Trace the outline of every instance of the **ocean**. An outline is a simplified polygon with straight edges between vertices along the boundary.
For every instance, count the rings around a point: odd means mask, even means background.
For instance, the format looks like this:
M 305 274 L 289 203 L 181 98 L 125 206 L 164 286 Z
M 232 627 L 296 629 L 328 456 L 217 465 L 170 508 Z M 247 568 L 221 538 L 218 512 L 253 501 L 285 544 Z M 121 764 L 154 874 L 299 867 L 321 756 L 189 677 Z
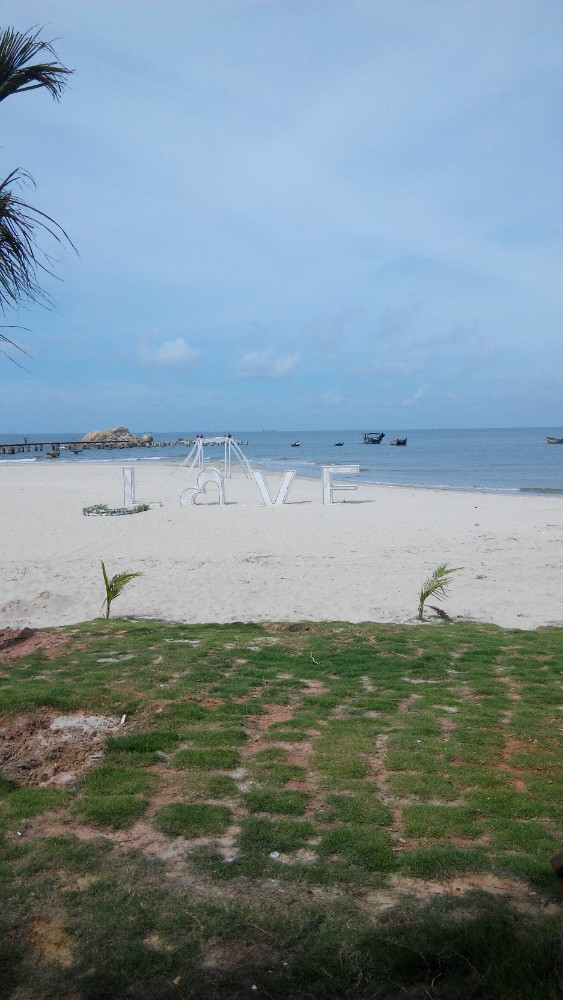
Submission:
M 563 493 L 563 445 L 549 445 L 546 436 L 563 437 L 563 427 L 499 429 L 438 430 L 388 430 L 378 426 L 365 430 L 301 431 L 273 431 L 250 432 L 230 429 L 233 438 L 241 443 L 242 451 L 251 465 L 267 470 L 280 471 L 292 469 L 305 476 L 320 477 L 321 466 L 329 464 L 354 464 L 360 467 L 360 481 L 381 484 L 508 493 Z M 36 461 L 51 463 L 102 461 L 122 464 L 162 461 L 180 462 L 186 459 L 190 449 L 184 444 L 176 443 L 162 448 L 110 450 L 87 450 L 75 455 L 63 448 L 59 459 L 50 459 L 43 453 L 18 453 L 12 456 L 0 454 L 0 464 Z M 212 437 L 227 431 L 185 430 L 178 431 L 149 431 L 157 441 L 177 442 L 178 438 L 190 439 L 200 432 Z M 79 441 L 85 432 L 73 433 L 26 433 L 29 442 Z M 205 447 L 206 464 L 220 466 L 224 451 L 219 445 Z M 365 431 L 371 432 L 386 431 L 380 445 L 363 443 Z M 0 435 L 0 444 L 24 442 L 24 435 Z M 407 437 L 407 447 L 390 447 L 390 439 Z M 294 441 L 300 441 L 299 447 L 291 447 Z

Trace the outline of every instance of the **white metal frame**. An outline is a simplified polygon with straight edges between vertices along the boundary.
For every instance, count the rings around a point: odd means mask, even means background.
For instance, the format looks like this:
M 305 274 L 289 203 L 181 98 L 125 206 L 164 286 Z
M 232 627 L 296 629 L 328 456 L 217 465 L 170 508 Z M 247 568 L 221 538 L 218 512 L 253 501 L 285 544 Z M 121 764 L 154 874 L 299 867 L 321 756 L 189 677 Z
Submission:
M 246 476 L 252 476 L 252 470 L 249 463 L 237 442 L 229 435 L 214 437 L 198 437 L 187 456 L 181 465 L 186 466 L 191 471 L 197 463 L 202 470 L 206 459 L 203 449 L 205 444 L 224 445 L 224 472 L 225 478 L 231 478 L 231 468 L 233 457 L 239 462 Z

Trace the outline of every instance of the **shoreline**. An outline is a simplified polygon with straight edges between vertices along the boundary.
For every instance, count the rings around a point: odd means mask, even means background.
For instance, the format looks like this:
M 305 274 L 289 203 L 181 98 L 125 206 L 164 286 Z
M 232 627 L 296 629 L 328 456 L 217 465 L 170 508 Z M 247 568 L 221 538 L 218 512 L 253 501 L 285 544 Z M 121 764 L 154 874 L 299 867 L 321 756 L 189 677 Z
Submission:
M 438 489 L 434 487 L 358 483 L 355 492 L 336 494 L 334 505 L 323 506 L 320 478 L 295 475 L 285 506 L 265 507 L 254 482 L 237 467 L 225 482 L 226 506 L 211 502 L 183 508 L 178 501 L 182 490 L 195 483 L 197 468 L 190 473 L 177 461 L 101 461 L 59 464 L 33 461 L 0 466 L 3 501 L 1 515 L 4 578 L 0 606 L 0 627 L 41 627 L 73 624 L 100 616 L 103 598 L 100 563 L 103 558 L 109 572 L 143 572 L 115 602 L 112 614 L 189 622 L 272 621 L 374 621 L 400 624 L 416 617 L 419 586 L 441 561 L 464 569 L 455 575 L 442 608 L 455 619 L 494 623 L 503 627 L 531 629 L 550 624 L 563 624 L 563 603 L 560 596 L 560 569 L 563 553 L 563 507 L 557 494 L 505 493 Z M 137 501 L 160 504 L 128 517 L 85 517 L 82 507 L 102 502 L 114 508 L 123 504 L 123 466 L 135 467 Z M 282 477 L 254 463 L 264 473 L 274 496 Z
M 547 487 L 494 487 L 460 486 L 444 484 L 425 484 L 375 481 L 366 479 L 354 479 L 361 485 L 376 488 L 406 490 L 435 491 L 441 493 L 455 493 L 485 495 L 518 496 L 522 495 L 563 497 L 563 488 Z M 94 466 L 115 466 L 121 469 L 125 464 L 158 463 L 161 467 L 182 468 L 184 459 L 173 460 L 164 456 L 144 457 L 133 456 L 125 458 L 90 459 L 79 462 L 64 458 L 57 460 L 48 461 L 42 458 L 16 458 L 0 459 L 0 467 L 26 465 L 63 468 L 71 466 L 89 467 Z M 281 478 L 283 473 L 266 461 L 255 459 L 249 459 L 249 464 L 256 469 Z M 297 470 L 294 477 L 313 482 L 320 482 L 322 465 L 318 464 L 318 475 L 307 474 Z M 213 460 L 216 456 L 205 456 L 210 459 L 206 463 L 207 467 L 221 465 L 222 460 L 214 464 Z M 326 461 L 325 465 L 338 467 L 339 463 Z

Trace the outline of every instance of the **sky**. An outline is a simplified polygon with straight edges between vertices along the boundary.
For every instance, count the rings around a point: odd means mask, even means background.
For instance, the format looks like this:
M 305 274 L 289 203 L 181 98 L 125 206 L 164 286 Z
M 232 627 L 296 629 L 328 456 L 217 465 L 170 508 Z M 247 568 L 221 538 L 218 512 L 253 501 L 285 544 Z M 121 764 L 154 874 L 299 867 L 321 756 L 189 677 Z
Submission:
M 56 257 L 55 276 L 43 278 L 53 306 L 28 305 L 3 317 L 32 359 L 13 354 L 25 371 L 0 354 L 0 432 L 82 431 L 124 424 L 134 431 L 210 431 L 561 426 L 563 422 L 563 196 L 563 4 L 558 0 L 136 0 L 3 0 L 0 26 L 25 30 L 39 25 L 73 75 L 59 104 L 39 89 L 0 102 L 0 176 L 19 166 L 32 174 L 36 187 L 22 194 L 64 227 L 78 251 L 43 244 Z

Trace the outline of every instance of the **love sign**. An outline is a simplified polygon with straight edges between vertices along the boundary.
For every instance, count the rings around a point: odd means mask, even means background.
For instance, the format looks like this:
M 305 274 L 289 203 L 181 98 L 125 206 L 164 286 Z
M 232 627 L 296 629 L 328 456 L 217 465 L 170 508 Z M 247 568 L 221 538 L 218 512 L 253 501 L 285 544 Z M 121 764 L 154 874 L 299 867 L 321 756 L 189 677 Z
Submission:
M 225 502 L 224 489 L 224 482 L 222 474 L 215 468 L 209 468 L 200 470 L 197 479 L 197 486 L 185 489 L 180 496 L 180 505 L 195 505 L 197 502 L 197 497 L 206 494 L 208 486 L 213 485 L 217 486 L 218 490 L 218 504 L 223 506 Z
M 224 477 L 216 467 L 202 468 L 197 477 L 196 486 L 185 489 L 180 496 L 180 504 L 189 506 L 198 504 L 197 498 L 206 496 L 209 487 L 217 488 L 218 505 L 225 505 L 225 498 Z M 356 489 L 357 485 L 353 483 L 334 482 L 337 476 L 359 474 L 359 465 L 343 465 L 339 466 L 324 466 L 321 470 L 323 505 L 330 505 L 335 502 L 334 495 L 335 491 L 347 491 Z M 260 470 L 250 470 L 265 506 L 281 506 L 285 503 L 296 472 L 292 470 L 285 471 L 276 496 L 273 497 L 264 475 Z

